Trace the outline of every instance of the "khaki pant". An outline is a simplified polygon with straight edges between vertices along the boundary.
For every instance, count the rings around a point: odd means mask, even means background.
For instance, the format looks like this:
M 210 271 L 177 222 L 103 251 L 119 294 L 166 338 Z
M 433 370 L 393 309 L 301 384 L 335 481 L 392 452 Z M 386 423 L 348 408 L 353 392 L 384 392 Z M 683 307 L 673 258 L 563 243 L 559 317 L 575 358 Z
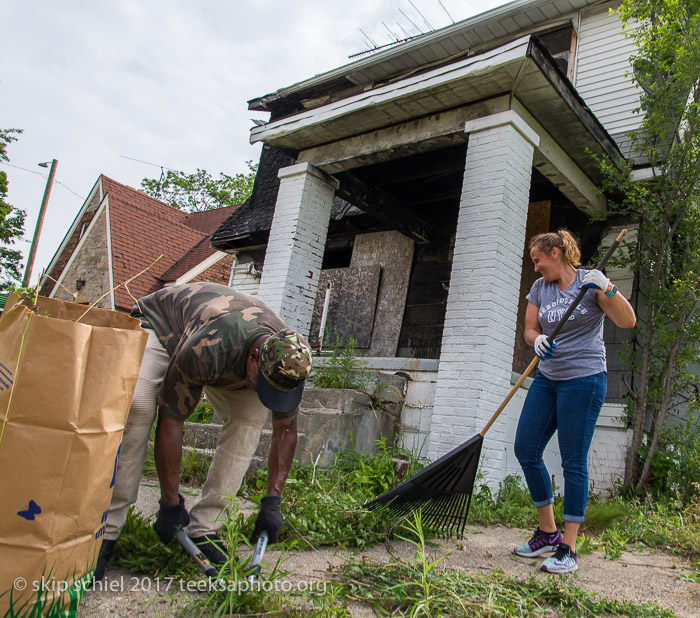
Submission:
M 247 388 L 233 390 L 205 387 L 204 391 L 215 413 L 223 422 L 217 448 L 200 497 L 188 508 L 191 520 L 187 532 L 194 538 L 207 534 L 212 534 L 222 526 L 228 513 L 223 511 L 230 504 L 228 497 L 236 494 L 258 445 L 262 428 L 270 413 L 259 400 L 256 393 Z M 116 540 L 125 524 L 128 507 L 136 502 L 151 429 L 156 417 L 157 397 L 170 357 L 152 330 L 147 330 L 149 338 L 122 440 L 111 503 L 106 528 L 105 539 Z

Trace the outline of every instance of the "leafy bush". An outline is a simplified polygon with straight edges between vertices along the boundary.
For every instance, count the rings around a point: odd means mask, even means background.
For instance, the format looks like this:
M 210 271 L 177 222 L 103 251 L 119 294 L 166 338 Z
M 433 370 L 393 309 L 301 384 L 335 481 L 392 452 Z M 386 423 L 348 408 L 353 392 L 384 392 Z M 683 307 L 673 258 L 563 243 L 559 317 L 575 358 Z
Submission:
M 486 525 L 500 523 L 508 526 L 528 528 L 537 524 L 537 515 L 532 503 L 532 499 L 521 478 L 516 475 L 507 476 L 499 485 L 497 496 L 494 497 L 488 485 L 483 484 L 483 476 L 479 471 L 475 484 L 475 490 L 473 494 L 469 517 L 471 523 Z

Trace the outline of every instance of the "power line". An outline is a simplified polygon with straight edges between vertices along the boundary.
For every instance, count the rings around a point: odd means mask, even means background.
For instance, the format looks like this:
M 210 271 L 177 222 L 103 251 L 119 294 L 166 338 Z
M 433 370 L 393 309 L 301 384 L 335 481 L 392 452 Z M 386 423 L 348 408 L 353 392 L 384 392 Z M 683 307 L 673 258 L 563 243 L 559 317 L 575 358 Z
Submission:
M 163 165 L 151 163 L 152 162 L 148 162 L 134 158 L 123 155 L 119 155 L 120 157 L 145 164 L 160 168 L 161 169 L 167 169 L 171 171 L 177 171 L 175 172 L 179 171 L 174 169 Z
M 33 170 L 12 164 L 4 162 L 3 161 L 0 165 L 4 165 L 18 169 L 25 171 L 42 176 L 42 177 L 47 178 L 43 174 L 35 170 Z
M 0 165 L 5 165 L 31 173 L 39 175 L 43 178 L 47 178 L 48 176 L 40 172 L 12 164 L 4 162 Z M 86 199 L 77 193 L 69 187 L 64 183 L 55 179 L 53 183 L 60 185 L 76 196 L 82 199 Z

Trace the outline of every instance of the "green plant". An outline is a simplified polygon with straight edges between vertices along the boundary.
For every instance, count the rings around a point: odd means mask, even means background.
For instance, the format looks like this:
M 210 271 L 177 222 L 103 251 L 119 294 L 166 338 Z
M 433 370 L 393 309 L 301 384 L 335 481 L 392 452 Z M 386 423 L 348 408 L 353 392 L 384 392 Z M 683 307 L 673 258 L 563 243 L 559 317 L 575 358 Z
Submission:
M 650 459 L 650 475 L 645 489 L 656 499 L 663 499 L 670 495 L 676 495 L 685 503 L 690 503 L 695 499 L 700 497 L 700 430 L 692 418 L 688 421 L 675 424 L 667 428 L 664 432 L 657 451 Z M 643 460 L 648 456 L 649 447 L 645 444 L 640 447 L 640 456 Z
M 640 92 L 640 126 L 626 135 L 630 140 L 629 151 L 646 160 L 652 173 L 646 182 L 635 178 L 633 160 L 599 160 L 604 179 L 600 186 L 608 198 L 608 216 L 634 223 L 638 233 L 635 240 L 626 245 L 621 260 L 634 270 L 639 291 L 637 326 L 633 332 L 634 350 L 624 361 L 635 380 L 625 382 L 631 405 L 632 434 L 625 482 L 639 495 L 645 490 L 654 473 L 653 465 L 666 426 L 679 402 L 698 407 L 699 383 L 691 368 L 697 363 L 700 334 L 700 257 L 698 204 L 700 200 L 700 94 L 697 77 L 700 64 L 700 5 L 695 1 L 661 0 L 624 0 L 616 10 L 621 20 L 624 34 L 635 46 L 630 62 L 633 69 L 629 76 Z M 644 453 L 640 447 L 646 442 L 648 448 Z
M 186 485 L 190 485 L 201 486 L 206 479 L 211 462 L 210 457 L 204 452 L 192 449 L 183 449 L 183 454 L 181 462 L 181 467 L 180 482 Z M 142 475 L 149 478 L 157 478 L 157 471 L 155 463 L 154 449 L 155 427 L 152 427 L 143 466 Z
M 598 616 L 623 616 L 672 618 L 674 614 L 651 603 L 639 603 L 603 598 L 575 586 L 575 577 L 539 577 L 535 575 L 526 578 L 509 576 L 497 569 L 489 573 L 468 574 L 462 571 L 445 568 L 433 561 L 431 568 L 427 569 L 418 561 L 409 562 L 393 561 L 385 563 L 375 562 L 364 557 L 359 561 L 349 561 L 332 570 L 342 587 L 340 594 L 347 600 L 366 603 L 380 616 L 399 615 L 464 616 L 488 617 L 501 616 L 557 616 L 561 617 Z M 426 584 L 428 584 L 430 615 L 425 612 Z
M 207 424 L 212 422 L 214 414 L 212 407 L 205 395 L 200 402 L 199 402 L 191 416 L 187 420 L 188 422 L 195 423 Z
M 282 508 L 285 518 L 285 525 L 281 538 L 283 542 L 299 541 L 303 546 L 332 545 L 342 547 L 355 546 L 361 548 L 394 535 L 393 519 L 383 510 L 369 511 L 362 508 L 364 503 L 388 489 L 395 478 L 392 460 L 400 457 L 409 459 L 407 474 L 412 474 L 421 468 L 421 463 L 404 449 L 387 445 L 386 440 L 379 440 L 376 455 L 365 455 L 354 450 L 336 454 L 332 465 L 325 469 L 294 463 L 288 476 L 282 498 Z M 265 494 L 267 484 L 267 472 L 264 468 L 247 477 L 243 490 L 255 503 Z M 252 530 L 254 515 L 246 521 L 246 529 Z
M 126 523 L 117 542 L 111 563 L 137 573 L 143 573 L 153 576 L 189 579 L 197 575 L 198 571 L 193 561 L 178 543 L 172 543 L 166 546 L 159 539 L 152 527 L 152 521 L 135 510 L 133 506 L 128 510 Z
M 582 531 L 588 530 L 600 532 L 612 526 L 615 522 L 620 520 L 626 516 L 628 512 L 626 505 L 622 501 L 616 500 L 599 501 L 592 498 L 586 507 L 585 520 L 581 527 Z
M 276 612 L 282 611 L 285 599 L 279 592 L 273 591 L 273 587 L 265 584 L 286 577 L 290 573 L 283 570 L 282 566 L 286 558 L 286 553 L 280 555 L 270 569 L 264 569 L 253 582 L 249 578 L 251 557 L 243 560 L 239 558 L 241 548 L 250 546 L 248 539 L 242 532 L 244 518 L 240 512 L 233 496 L 229 496 L 230 512 L 220 533 L 222 545 L 228 550 L 229 560 L 219 568 L 216 578 L 208 581 L 206 586 L 201 587 L 207 593 L 189 601 L 177 612 L 182 616 L 216 616 Z
M 491 491 L 487 485 L 483 483 L 483 475 L 479 471 L 475 483 L 475 490 L 473 494 L 469 517 L 471 522 L 486 525 L 500 523 L 514 527 L 533 527 L 537 521 L 536 512 L 532 505 L 532 500 L 520 477 L 516 475 L 508 475 L 499 485 L 497 497 L 493 496 Z
M 203 452 L 193 449 L 183 450 L 183 456 L 181 462 L 181 467 L 180 482 L 184 484 L 199 486 L 203 485 L 206 479 L 211 464 L 211 460 L 210 456 Z
M 334 340 L 330 346 L 331 352 L 325 363 L 315 366 L 311 375 L 311 380 L 316 387 L 324 388 L 367 390 L 374 381 L 371 372 L 358 369 L 360 363 L 355 354 L 356 339 L 352 338 L 345 344 L 340 340 L 338 333 L 334 332 Z
M 419 570 L 420 576 L 420 585 L 422 592 L 422 597 L 412 606 L 410 615 L 413 617 L 424 613 L 428 617 L 432 615 L 430 610 L 431 594 L 431 576 L 434 569 L 445 557 L 440 557 L 430 562 L 426 552 L 425 534 L 422 525 L 422 512 L 419 510 L 413 513 L 413 518 L 408 518 L 404 523 L 404 528 L 410 533 L 410 537 L 399 536 L 404 540 L 412 543 L 416 546 L 416 551 L 414 555 L 414 561 Z

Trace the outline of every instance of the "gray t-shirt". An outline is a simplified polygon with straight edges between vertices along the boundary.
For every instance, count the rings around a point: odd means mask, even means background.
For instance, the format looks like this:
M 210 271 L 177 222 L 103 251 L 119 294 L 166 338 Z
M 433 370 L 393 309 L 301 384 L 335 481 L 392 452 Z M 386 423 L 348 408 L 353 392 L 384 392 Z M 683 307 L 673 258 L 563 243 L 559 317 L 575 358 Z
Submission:
M 603 338 L 603 323 L 605 314 L 597 303 L 594 290 L 590 289 L 584 296 L 555 340 L 557 345 L 553 357 L 539 362 L 539 371 L 546 377 L 555 381 L 567 380 L 584 377 L 607 371 L 606 354 Z M 574 282 L 562 292 L 556 282 L 546 282 L 542 277 L 535 282 L 527 296 L 527 300 L 539 309 L 538 316 L 543 333 L 549 336 L 579 292 L 582 281 L 588 270 L 578 269 Z

